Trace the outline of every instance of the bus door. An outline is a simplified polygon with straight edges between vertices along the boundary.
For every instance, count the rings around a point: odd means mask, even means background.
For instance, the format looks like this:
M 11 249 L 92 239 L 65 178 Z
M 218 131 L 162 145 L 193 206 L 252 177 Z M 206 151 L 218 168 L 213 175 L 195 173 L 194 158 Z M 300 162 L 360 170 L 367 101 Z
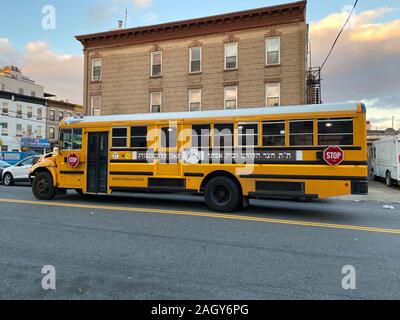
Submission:
M 107 193 L 108 191 L 108 132 L 88 132 L 87 164 L 87 188 L 86 192 L 91 193 Z
M 179 126 L 176 124 L 159 124 L 158 127 L 159 136 L 158 140 L 157 161 L 156 175 L 174 176 L 178 176 L 181 174 L 179 157 L 178 150 L 178 134 Z

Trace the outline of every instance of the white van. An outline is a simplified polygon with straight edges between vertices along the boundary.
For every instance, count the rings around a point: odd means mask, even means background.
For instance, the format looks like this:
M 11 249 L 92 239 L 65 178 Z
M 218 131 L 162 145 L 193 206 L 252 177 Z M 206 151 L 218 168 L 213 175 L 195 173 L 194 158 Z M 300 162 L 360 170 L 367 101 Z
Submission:
M 400 135 L 393 136 L 377 141 L 373 142 L 371 150 L 371 172 L 376 179 L 383 178 L 385 179 L 388 186 L 391 186 L 395 183 L 400 184 Z

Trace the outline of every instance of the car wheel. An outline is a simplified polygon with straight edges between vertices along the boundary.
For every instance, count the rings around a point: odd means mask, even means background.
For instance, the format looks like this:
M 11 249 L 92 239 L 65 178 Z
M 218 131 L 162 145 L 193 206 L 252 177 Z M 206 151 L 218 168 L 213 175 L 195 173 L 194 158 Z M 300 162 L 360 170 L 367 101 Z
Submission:
M 12 186 L 14 184 L 13 177 L 11 173 L 5 173 L 3 177 L 3 181 L 4 185 L 8 186 Z
M 43 200 L 51 200 L 56 194 L 56 189 L 53 184 L 53 180 L 51 174 L 48 172 L 39 172 L 35 177 L 33 181 L 32 188 L 33 194 L 34 194 L 36 198 Z
M 216 177 L 210 180 L 207 184 L 204 191 L 204 196 L 207 205 L 211 210 L 221 212 L 230 212 L 238 208 L 242 198 L 241 192 L 239 186 L 231 179 L 227 177 L 222 176 Z
M 386 184 L 389 188 L 390 187 L 393 185 L 393 181 L 391 177 L 391 174 L 388 170 L 386 173 Z

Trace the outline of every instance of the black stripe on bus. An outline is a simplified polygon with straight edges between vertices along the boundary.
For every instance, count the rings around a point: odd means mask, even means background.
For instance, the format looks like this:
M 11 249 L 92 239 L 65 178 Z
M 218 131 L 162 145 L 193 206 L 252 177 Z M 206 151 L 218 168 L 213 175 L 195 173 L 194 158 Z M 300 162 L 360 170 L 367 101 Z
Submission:
M 84 171 L 60 171 L 60 174 L 73 175 L 83 175 L 84 173 Z
M 153 176 L 154 173 L 152 172 L 110 172 L 110 175 L 122 175 L 139 176 Z
M 187 177 L 203 177 L 206 175 L 202 173 L 184 173 L 184 176 Z
M 256 150 L 278 151 L 285 150 L 295 150 L 302 151 L 306 150 L 317 151 L 321 151 L 325 150 L 328 146 L 320 147 L 322 146 L 271 146 L 257 147 L 257 146 L 253 148 Z M 154 151 L 154 149 L 138 148 L 113 148 L 109 150 L 112 152 L 124 151 L 153 152 L 156 154 L 157 152 Z M 339 146 L 343 150 L 362 150 L 362 147 L 358 146 Z M 238 146 L 232 147 L 224 147 L 222 146 L 218 148 L 219 150 L 230 149 L 242 149 Z M 205 148 L 204 147 L 201 149 L 210 149 L 210 150 L 214 149 L 213 147 Z M 244 149 L 247 147 L 243 146 L 241 147 Z
M 148 164 L 147 163 L 151 164 L 154 162 L 149 162 L 145 159 L 143 160 L 110 160 L 110 163 L 144 163 Z
M 349 176 L 312 176 L 290 175 L 283 175 L 261 174 L 251 174 L 249 175 L 240 175 L 240 178 L 257 179 L 277 179 L 298 180 L 328 180 L 359 181 L 367 181 L 369 177 Z

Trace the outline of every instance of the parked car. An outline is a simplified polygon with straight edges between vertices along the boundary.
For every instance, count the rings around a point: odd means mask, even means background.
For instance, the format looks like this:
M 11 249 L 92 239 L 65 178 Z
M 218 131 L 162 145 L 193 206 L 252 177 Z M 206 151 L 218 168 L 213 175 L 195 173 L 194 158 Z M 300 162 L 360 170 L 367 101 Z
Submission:
M 8 164 L 8 163 L 1 160 L 0 161 L 0 182 L 2 179 L 2 173 L 4 169 L 10 166 L 10 164 Z
M 373 142 L 371 153 L 371 172 L 375 179 L 383 178 L 388 186 L 392 186 L 394 184 L 400 184 L 400 135 L 390 137 L 377 141 Z
M 35 164 L 41 156 L 32 156 L 23 160 L 12 166 L 6 167 L 8 168 L 3 169 L 2 174 L 3 185 L 10 186 L 12 185 L 16 182 L 30 182 L 29 173 L 29 171 L 33 164 Z

